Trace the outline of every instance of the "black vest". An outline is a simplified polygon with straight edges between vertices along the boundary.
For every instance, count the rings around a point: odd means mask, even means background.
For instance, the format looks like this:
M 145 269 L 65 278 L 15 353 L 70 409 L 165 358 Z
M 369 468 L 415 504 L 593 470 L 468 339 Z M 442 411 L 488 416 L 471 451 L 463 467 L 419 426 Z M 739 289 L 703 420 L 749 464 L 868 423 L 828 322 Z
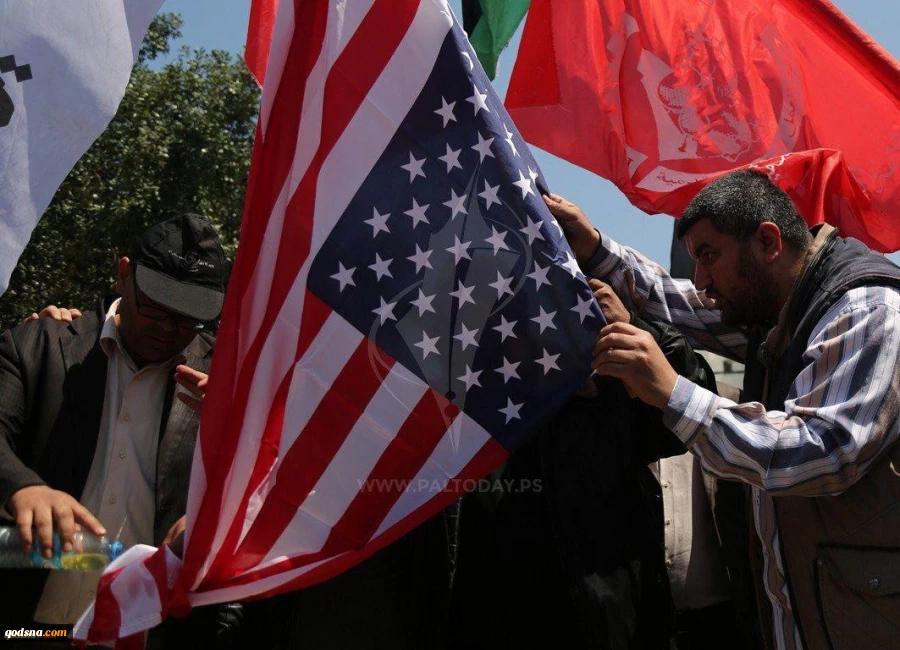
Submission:
M 891 286 L 900 288 L 900 268 L 882 255 L 873 251 L 856 239 L 838 237 L 835 230 L 806 268 L 788 303 L 786 319 L 791 344 L 777 359 L 762 343 L 764 337 L 756 331 L 750 335 L 742 401 L 763 401 L 764 394 L 767 409 L 783 410 L 791 386 L 805 365 L 803 357 L 810 336 L 816 325 L 831 307 L 851 289 L 863 286 Z M 766 386 L 766 369 L 768 369 L 768 386 Z
M 900 508 L 900 445 L 895 444 L 851 487 L 837 496 L 774 496 L 784 570 L 795 618 L 806 650 L 856 650 L 895 647 L 896 621 L 900 619 Z M 743 401 L 760 401 L 770 410 L 783 410 L 791 387 L 806 363 L 803 356 L 814 328 L 830 308 L 851 289 L 863 286 L 887 286 L 900 288 L 900 268 L 854 239 L 841 239 L 833 232 L 804 270 L 787 305 L 785 320 L 789 342 L 781 355 L 760 344 L 761 334 L 750 340 Z

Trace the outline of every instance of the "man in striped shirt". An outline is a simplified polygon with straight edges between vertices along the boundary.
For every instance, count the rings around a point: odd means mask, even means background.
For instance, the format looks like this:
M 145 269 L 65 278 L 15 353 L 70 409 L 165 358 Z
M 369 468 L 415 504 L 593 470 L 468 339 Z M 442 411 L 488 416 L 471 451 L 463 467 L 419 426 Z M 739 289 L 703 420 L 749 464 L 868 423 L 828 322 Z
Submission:
M 841 239 L 830 225 L 808 230 L 788 197 L 761 172 L 739 170 L 712 183 L 696 196 L 676 228 L 697 263 L 695 283 L 673 279 L 658 265 L 596 231 L 578 207 L 556 196 L 544 197 L 577 255 L 593 276 L 606 279 L 632 309 L 676 326 L 696 345 L 748 364 L 741 404 L 725 399 L 678 376 L 650 338 L 629 324 L 610 324 L 599 335 L 594 364 L 599 373 L 620 378 L 632 393 L 663 410 L 666 423 L 714 474 L 747 482 L 753 487 L 753 515 L 762 547 L 760 574 L 771 609 L 771 641 L 778 649 L 891 648 L 900 632 L 900 449 L 900 375 L 896 371 L 900 349 L 900 269 L 856 240 Z

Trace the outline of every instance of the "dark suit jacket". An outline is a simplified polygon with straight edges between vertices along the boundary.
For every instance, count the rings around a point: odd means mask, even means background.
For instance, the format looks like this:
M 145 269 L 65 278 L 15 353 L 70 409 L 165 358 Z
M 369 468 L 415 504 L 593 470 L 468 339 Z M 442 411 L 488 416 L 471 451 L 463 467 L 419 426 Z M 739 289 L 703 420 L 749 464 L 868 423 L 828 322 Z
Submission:
M 20 325 L 3 333 L 0 339 L 0 504 L 4 504 L 18 489 L 32 485 L 46 484 L 80 499 L 94 457 L 104 404 L 107 358 L 100 345 L 100 334 L 110 299 L 70 324 L 44 319 Z M 198 415 L 174 397 L 176 384 L 170 380 L 163 409 L 157 457 L 154 544 L 160 544 L 171 525 L 185 513 L 193 451 L 198 425 Z M 27 622 L 31 619 L 46 578 L 45 572 L 36 570 L 3 571 L 3 588 L 0 592 L 0 615 L 5 623 Z M 187 347 L 185 364 L 208 373 L 215 340 L 211 336 L 199 335 Z

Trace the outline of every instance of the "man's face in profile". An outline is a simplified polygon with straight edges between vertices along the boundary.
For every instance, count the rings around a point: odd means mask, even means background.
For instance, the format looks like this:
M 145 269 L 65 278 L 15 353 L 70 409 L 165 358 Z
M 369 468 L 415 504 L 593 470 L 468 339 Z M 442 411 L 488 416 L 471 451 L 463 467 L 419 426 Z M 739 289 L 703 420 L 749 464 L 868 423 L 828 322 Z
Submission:
M 742 241 L 733 235 L 717 232 L 709 219 L 702 219 L 690 228 L 685 238 L 689 252 L 696 262 L 695 286 L 716 302 L 716 308 L 722 312 L 722 323 L 731 326 L 753 326 L 777 314 L 779 308 L 777 286 L 769 268 L 762 264 L 755 255 L 750 239 Z

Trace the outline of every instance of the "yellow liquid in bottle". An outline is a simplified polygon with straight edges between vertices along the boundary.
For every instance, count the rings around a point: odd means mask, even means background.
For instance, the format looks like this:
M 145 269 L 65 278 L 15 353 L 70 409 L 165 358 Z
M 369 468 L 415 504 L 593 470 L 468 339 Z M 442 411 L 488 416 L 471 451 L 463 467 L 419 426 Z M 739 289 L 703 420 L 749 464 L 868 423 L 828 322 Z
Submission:
M 65 555 L 60 558 L 60 562 L 63 569 L 81 571 L 91 571 L 103 569 L 109 562 L 109 558 L 103 554 L 79 553 L 77 554 Z

